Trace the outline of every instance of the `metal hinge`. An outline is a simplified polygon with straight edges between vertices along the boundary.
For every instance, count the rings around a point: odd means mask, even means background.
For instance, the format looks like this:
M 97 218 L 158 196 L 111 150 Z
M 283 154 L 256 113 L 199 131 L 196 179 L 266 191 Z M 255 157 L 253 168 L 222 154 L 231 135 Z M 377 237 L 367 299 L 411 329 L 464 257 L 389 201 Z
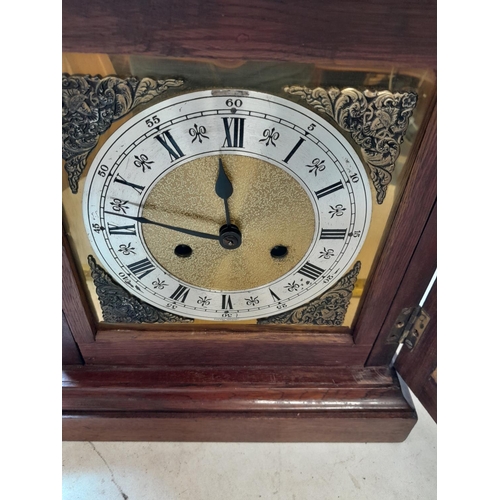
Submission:
M 419 306 L 412 308 L 404 308 L 399 315 L 388 336 L 387 341 L 388 344 L 395 343 L 403 343 L 411 350 L 414 348 L 420 339 L 431 317 Z

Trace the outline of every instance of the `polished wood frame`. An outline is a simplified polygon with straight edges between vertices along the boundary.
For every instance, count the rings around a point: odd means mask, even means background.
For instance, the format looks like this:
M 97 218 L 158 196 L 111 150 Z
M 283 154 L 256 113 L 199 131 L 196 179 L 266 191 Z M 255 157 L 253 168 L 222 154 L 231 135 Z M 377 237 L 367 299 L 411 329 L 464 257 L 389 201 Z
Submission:
M 420 290 L 403 279 L 415 256 L 415 252 L 436 202 L 436 108 L 434 96 L 415 146 L 409 179 L 353 329 L 335 329 L 325 334 L 323 329 L 305 328 L 289 336 L 287 328 L 256 325 L 217 327 L 170 326 L 152 331 L 138 328 L 127 330 L 95 324 L 63 231 L 63 314 L 73 351 L 77 347 L 84 365 L 76 355 L 66 356 L 73 364 L 65 367 L 63 383 L 64 439 L 173 440 L 396 441 L 404 439 L 415 423 L 415 412 L 403 394 L 393 370 L 387 367 L 396 347 L 385 342 L 394 312 L 392 306 L 402 294 L 418 303 Z M 236 1 L 221 4 L 209 1 L 187 0 L 180 5 L 164 2 L 144 3 L 137 0 L 101 2 L 64 0 L 63 5 L 63 50 L 70 52 L 126 53 L 211 59 L 246 59 L 315 62 L 343 67 L 392 66 L 436 70 L 435 2 L 376 2 L 363 1 L 340 3 L 258 2 L 251 5 Z M 421 254 L 422 281 L 431 277 L 435 267 L 435 254 Z

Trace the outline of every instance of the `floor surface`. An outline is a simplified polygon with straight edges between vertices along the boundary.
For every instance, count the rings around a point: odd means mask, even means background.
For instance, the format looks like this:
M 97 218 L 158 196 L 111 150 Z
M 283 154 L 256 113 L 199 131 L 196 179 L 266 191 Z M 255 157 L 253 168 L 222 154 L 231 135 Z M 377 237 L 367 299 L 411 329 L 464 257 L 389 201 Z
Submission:
M 436 498 L 436 436 L 437 425 L 413 396 L 419 418 L 418 422 L 405 442 L 394 444 L 274 444 L 224 443 L 156 443 L 64 442 L 62 446 L 63 468 L 63 500 L 245 500 L 249 499 L 276 500 L 345 500 L 432 500 Z

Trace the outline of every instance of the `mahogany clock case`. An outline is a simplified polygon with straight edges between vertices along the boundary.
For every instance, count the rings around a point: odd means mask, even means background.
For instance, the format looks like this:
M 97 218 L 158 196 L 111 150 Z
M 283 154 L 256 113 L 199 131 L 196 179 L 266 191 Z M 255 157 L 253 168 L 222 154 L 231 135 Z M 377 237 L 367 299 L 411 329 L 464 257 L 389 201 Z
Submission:
M 316 51 L 292 42 L 274 29 L 265 30 L 270 21 L 264 18 L 258 29 L 252 26 L 249 8 L 236 6 L 233 13 L 241 23 L 230 22 L 225 30 L 200 30 L 189 9 L 200 9 L 202 3 L 189 2 L 176 10 L 166 7 L 170 15 L 161 19 L 144 12 L 151 22 L 147 33 L 142 29 L 132 41 L 119 29 L 106 38 L 101 34 L 103 26 L 116 16 L 112 5 L 93 2 L 84 6 L 66 1 L 63 6 L 63 49 L 67 52 L 114 54 L 126 62 L 127 54 L 139 54 L 146 60 L 158 56 L 188 61 L 198 59 L 212 62 L 231 59 L 229 66 L 247 61 L 307 62 L 315 67 L 342 69 L 338 75 L 350 73 L 429 75 L 423 79 L 429 81 L 419 127 L 406 160 L 400 187 L 355 314 L 347 326 L 324 328 L 313 325 L 216 324 L 176 325 L 143 328 L 98 321 L 73 250 L 63 228 L 63 439 L 102 439 L 103 440 L 403 441 L 417 418 L 389 364 L 398 344 L 387 343 L 387 336 L 400 312 L 397 309 L 398 298 L 417 304 L 435 268 L 435 240 L 430 235 L 436 199 L 435 47 L 432 6 L 401 6 L 384 2 L 385 7 L 395 9 L 400 19 L 407 19 L 404 33 L 399 24 L 390 22 L 380 9 L 368 8 L 369 15 L 328 6 L 321 20 L 309 10 L 302 12 L 299 25 L 291 10 L 278 3 L 271 6 L 288 21 L 281 26 L 298 30 Z M 335 18 L 341 32 L 331 32 L 330 38 L 308 29 Z M 245 39 L 245 47 L 228 43 L 237 30 L 251 34 Z M 381 29 L 377 50 L 365 35 L 371 30 Z M 416 265 L 420 271 L 418 281 L 404 280 Z M 259 46 L 252 35 L 266 33 L 266 41 Z M 385 28 L 373 28 L 372 20 L 380 18 Z M 214 28 L 221 21 L 206 11 L 207 19 L 212 19 Z M 140 7 L 135 1 L 125 6 L 133 12 Z M 96 3 L 99 15 L 92 11 L 92 3 Z M 151 40 L 146 49 L 140 40 Z M 168 48 L 157 40 L 168 40 Z

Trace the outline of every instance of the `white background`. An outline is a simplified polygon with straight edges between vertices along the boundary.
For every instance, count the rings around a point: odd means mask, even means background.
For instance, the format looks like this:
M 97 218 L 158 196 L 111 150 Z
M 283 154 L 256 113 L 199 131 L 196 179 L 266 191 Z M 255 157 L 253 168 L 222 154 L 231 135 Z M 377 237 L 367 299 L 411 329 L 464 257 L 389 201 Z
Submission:
M 496 371 L 500 350 L 497 314 L 499 299 L 498 218 L 499 208 L 498 111 L 498 8 L 494 2 L 481 1 L 470 4 L 441 0 L 438 11 L 439 101 L 439 222 L 439 419 L 439 498 L 493 498 L 497 495 L 499 432 L 495 397 L 498 392 Z M 27 2 L 3 6 L 6 22 L 0 34 L 3 50 L 1 89 L 2 103 L 2 246 L 2 378 L 3 384 L 2 415 L 4 470 L 2 485 L 5 498 L 59 498 L 61 493 L 61 398 L 60 369 L 61 273 L 60 268 L 61 214 L 60 141 L 61 5 Z M 398 477 L 405 461 L 385 463 L 383 467 Z M 318 452 L 312 447 L 305 452 L 306 462 Z M 223 474 L 216 484 L 223 485 L 229 478 Z M 431 481 L 436 470 L 427 471 Z

